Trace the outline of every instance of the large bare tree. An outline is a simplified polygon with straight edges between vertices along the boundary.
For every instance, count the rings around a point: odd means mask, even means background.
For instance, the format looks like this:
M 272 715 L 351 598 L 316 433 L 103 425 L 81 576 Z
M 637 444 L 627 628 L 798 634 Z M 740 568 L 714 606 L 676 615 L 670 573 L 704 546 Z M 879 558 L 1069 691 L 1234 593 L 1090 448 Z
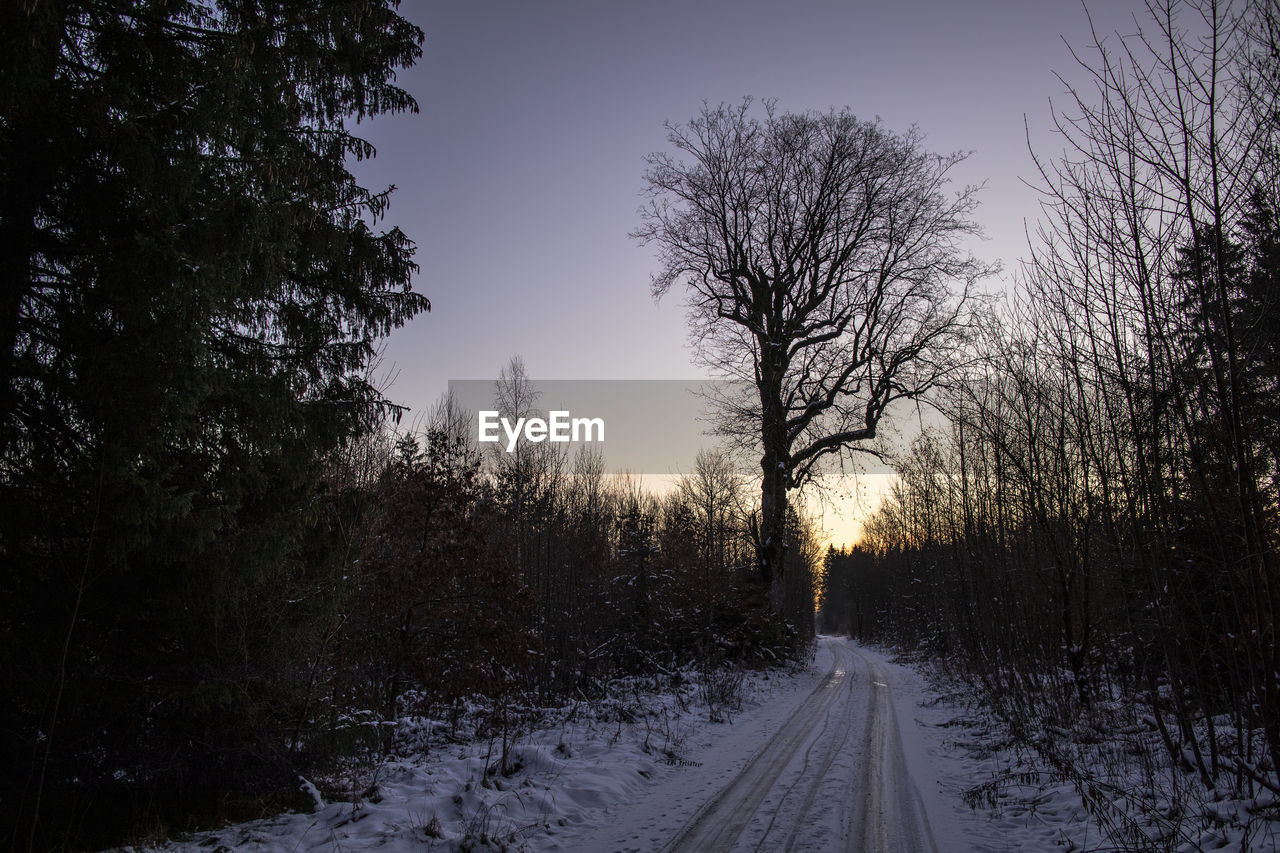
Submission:
M 725 411 L 724 432 L 746 436 L 761 453 L 761 514 L 754 533 L 759 566 L 778 606 L 789 492 L 815 477 L 823 460 L 867 446 L 894 400 L 919 398 L 950 371 L 966 326 L 975 282 L 990 270 L 965 251 L 964 241 L 979 231 L 973 220 L 976 186 L 949 191 L 950 174 L 966 154 L 931 154 L 916 128 L 896 135 L 877 121 L 861 121 L 847 111 L 789 113 L 747 99 L 738 105 L 707 106 L 687 124 L 667 124 L 672 151 L 648 155 L 645 177 L 650 195 L 634 238 L 657 247 L 661 268 L 652 278 L 655 298 L 680 284 L 687 289 L 692 334 L 699 358 L 718 373 L 749 382 L 756 392 L 747 403 Z

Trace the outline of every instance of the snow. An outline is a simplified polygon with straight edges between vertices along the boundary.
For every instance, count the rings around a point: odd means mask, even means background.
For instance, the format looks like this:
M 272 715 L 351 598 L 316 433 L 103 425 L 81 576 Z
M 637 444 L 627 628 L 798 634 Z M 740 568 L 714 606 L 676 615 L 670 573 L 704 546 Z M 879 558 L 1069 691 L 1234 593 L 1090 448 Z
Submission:
M 1139 763 L 1158 753 L 1149 742 L 1144 754 L 1135 749 L 1141 741 L 1154 739 L 1154 721 L 1130 728 L 1112 727 L 1101 739 L 1095 730 L 1083 742 L 1064 730 L 1055 744 L 1059 756 L 1076 749 L 1073 760 L 1093 777 L 1094 785 L 1086 794 L 1094 800 L 1091 810 L 1076 785 L 1052 768 L 1032 746 L 1017 742 L 994 716 L 977 702 L 971 691 L 930 663 L 909 666 L 885 660 L 890 654 L 860 649 L 864 655 L 880 658 L 892 677 L 901 720 L 911 716 L 916 732 L 903 740 L 912 777 L 936 784 L 929 817 L 937 836 L 956 840 L 947 849 L 993 853 L 1012 851 L 1154 849 L 1191 853 L 1210 850 L 1240 853 L 1280 850 L 1280 829 L 1269 794 L 1246 801 L 1221 798 L 1188 781 L 1177 793 L 1163 792 L 1164 816 L 1130 800 L 1121 791 L 1150 793 Z M 1131 835 L 1127 846 L 1113 837 L 1120 832 Z M 1113 833 L 1104 831 L 1103 820 Z
M 862 653 L 878 663 L 892 680 L 899 721 L 904 727 L 902 741 L 909 771 L 920 790 L 935 838 L 948 840 L 943 849 L 979 853 L 1005 853 L 1009 851 L 1088 850 L 1098 848 L 1101 834 L 1070 785 L 1048 783 L 1024 752 L 1018 751 L 996 723 L 953 684 L 945 684 L 956 692 L 944 691 L 944 685 L 926 677 L 921 668 L 895 661 L 891 652 L 862 648 Z
M 183 853 L 228 849 L 273 853 L 367 849 L 395 851 L 497 849 L 554 851 L 584 849 L 582 839 L 605 823 L 631 829 L 641 849 L 649 849 L 651 839 L 676 828 L 698 803 L 686 799 L 710 795 L 812 688 L 820 674 L 811 666 L 791 671 L 781 669 L 743 674 L 742 709 L 726 708 L 713 715 L 701 697 L 704 675 L 692 670 L 678 674 L 679 685 L 648 694 L 642 680 L 619 680 L 607 700 L 548 710 L 543 726 L 518 738 L 511 752 L 518 769 L 509 775 L 484 773 L 498 761 L 501 745 L 486 740 L 439 744 L 440 721 L 400 720 L 400 733 L 410 742 L 432 732 L 432 745 L 425 751 L 389 759 L 369 769 L 354 787 L 376 788 L 376 794 L 355 801 L 323 803 L 315 786 L 303 787 L 319 808 L 312 814 L 291 813 L 196 834 L 153 849 Z M 654 813 L 641 813 L 629 806 L 647 796 Z M 659 806 L 653 793 L 673 795 L 670 808 Z M 709 722 L 716 715 L 727 722 Z
M 316 808 L 312 814 L 291 813 L 195 835 L 157 848 L 174 853 L 205 851 L 422 850 L 636 851 L 705 849 L 927 851 L 943 853 L 1113 849 L 1076 790 L 1015 743 L 967 693 L 928 664 L 903 664 L 889 652 L 822 637 L 813 659 L 803 668 L 755 673 L 686 671 L 650 679 L 618 679 L 604 699 L 538 711 L 542 723 L 510 744 L 510 772 L 492 772 L 501 762 L 502 744 L 493 738 L 448 742 L 445 722 L 412 717 L 398 721 L 399 755 L 353 771 L 349 788 L 367 792 L 351 801 L 325 803 L 326 780 L 299 781 Z M 1255 831 L 1244 839 L 1245 812 L 1259 803 L 1205 803 L 1200 835 L 1176 849 L 1276 850 L 1275 838 Z M 492 710 L 474 703 L 468 706 L 463 732 Z M 739 675 L 741 703 L 732 702 Z
M 326 805 L 320 792 L 315 785 L 304 777 L 298 777 L 301 783 L 300 790 L 312 798 L 315 806 L 315 811 L 322 811 Z

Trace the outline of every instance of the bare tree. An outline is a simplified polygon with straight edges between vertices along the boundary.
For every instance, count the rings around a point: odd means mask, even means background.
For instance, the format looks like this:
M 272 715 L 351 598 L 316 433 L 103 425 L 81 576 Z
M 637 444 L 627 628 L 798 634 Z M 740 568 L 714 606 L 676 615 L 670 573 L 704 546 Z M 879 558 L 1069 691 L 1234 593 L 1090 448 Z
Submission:
M 753 533 L 762 576 L 779 608 L 789 491 L 812 479 L 824 459 L 861 449 L 875 436 L 887 407 L 896 400 L 919 398 L 951 370 L 956 348 L 964 336 L 975 282 L 990 270 L 962 249 L 962 241 L 979 231 L 971 216 L 976 204 L 976 186 L 947 193 L 950 173 L 966 154 L 937 155 L 926 150 L 917 128 L 900 135 L 844 111 L 779 113 L 770 100 L 763 103 L 763 117 L 748 98 L 736 106 L 706 106 L 688 125 L 667 124 L 673 153 L 651 153 L 645 175 L 649 197 L 634 239 L 657 246 L 661 269 L 652 279 L 655 298 L 677 285 L 687 287 L 692 335 L 701 361 L 720 373 L 749 382 L 756 392 L 750 401 L 726 412 L 723 430 L 749 441 L 761 454 L 761 518 Z
M 1125 572 L 1134 655 L 1152 649 L 1146 668 L 1161 675 L 1144 685 L 1172 762 L 1190 754 L 1206 787 L 1212 787 L 1224 767 L 1216 707 L 1251 708 L 1262 722 L 1273 763 L 1280 763 L 1280 685 L 1275 676 L 1279 660 L 1280 588 L 1276 574 L 1276 521 L 1264 489 L 1266 438 L 1275 422 L 1274 393 L 1265 393 L 1265 329 L 1274 323 L 1269 294 L 1251 289 L 1266 265 L 1247 260 L 1240 247 L 1270 228 L 1267 200 L 1275 198 L 1278 114 L 1274 4 L 1217 0 L 1150 0 L 1130 35 L 1095 36 L 1077 56 L 1087 84 L 1069 91 L 1066 108 L 1053 114 L 1066 153 L 1040 162 L 1045 215 L 1026 277 L 1031 299 L 1048 310 L 1037 319 L 1054 323 L 1056 342 L 1077 386 L 1100 389 L 1088 421 L 1106 428 L 1105 440 L 1091 442 L 1090 450 L 1115 476 L 1098 484 L 1108 491 L 1090 498 Z M 1164 729 L 1166 706 L 1177 728 Z
M 676 484 L 676 495 L 689 509 L 697 543 L 697 556 L 692 576 L 695 598 L 704 605 L 713 599 L 739 561 L 746 562 L 742 546 L 746 543 L 744 517 L 750 512 L 744 504 L 745 479 L 735 468 L 731 456 L 721 451 L 703 449 L 698 452 L 691 472 L 680 477 Z

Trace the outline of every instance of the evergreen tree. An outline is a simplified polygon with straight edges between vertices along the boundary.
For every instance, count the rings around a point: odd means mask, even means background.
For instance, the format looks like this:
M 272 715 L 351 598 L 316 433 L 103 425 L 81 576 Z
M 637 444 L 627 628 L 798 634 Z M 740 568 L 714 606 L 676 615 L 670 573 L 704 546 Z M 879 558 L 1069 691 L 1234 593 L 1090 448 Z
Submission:
M 1248 375 L 1244 402 L 1254 416 L 1253 437 L 1259 443 L 1256 451 L 1258 468 L 1256 475 L 1263 491 L 1268 514 L 1272 517 L 1273 536 L 1278 524 L 1275 520 L 1280 512 L 1280 220 L 1260 189 L 1253 196 L 1243 224 L 1249 271 L 1243 278 L 1238 310 L 1241 316 Z
M 374 153 L 352 130 L 352 120 L 417 108 L 393 75 L 421 55 L 422 32 L 395 14 L 395 0 L 336 0 L 320 4 L 283 0 L 65 0 L 5 3 L 0 11 L 0 604 L 4 628 L 0 664 L 8 690 L 0 749 L 0 816 L 9 847 L 93 843 L 69 822 L 111 831 L 103 815 L 151 808 L 172 814 L 282 768 L 280 732 L 291 712 L 288 668 L 330 583 L 313 550 L 302 552 L 302 535 L 323 513 L 319 466 L 325 454 L 375 423 L 389 406 L 364 378 L 377 339 L 430 305 L 410 288 L 414 246 L 399 229 L 377 229 L 389 195 L 358 186 L 347 163 Z

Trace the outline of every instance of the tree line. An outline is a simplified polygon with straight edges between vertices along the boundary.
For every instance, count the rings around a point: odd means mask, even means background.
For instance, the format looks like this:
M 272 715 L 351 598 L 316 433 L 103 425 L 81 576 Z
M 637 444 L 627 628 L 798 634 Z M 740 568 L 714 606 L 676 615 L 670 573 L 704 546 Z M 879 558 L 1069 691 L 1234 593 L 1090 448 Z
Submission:
M 378 339 L 430 306 L 410 285 L 415 247 L 401 230 L 380 225 L 388 193 L 362 188 L 348 171 L 348 158 L 370 157 L 373 149 L 351 130 L 359 118 L 418 109 L 393 76 L 420 56 L 423 34 L 384 2 L 158 3 L 71 2 L 5 3 L 0 11 L 0 453 L 0 660 L 7 699 L 0 713 L 0 834 L 12 850 L 99 844 L 138 815 L 170 815 L 218 797 L 250 799 L 258 789 L 227 784 L 233 777 L 258 778 L 284 736 L 280 686 L 320 638 L 317 617 L 328 605 L 320 567 L 337 541 L 319 521 L 327 506 L 319 484 L 326 456 L 379 423 L 392 409 L 364 375 Z
M 823 614 L 829 625 L 864 637 L 898 641 L 952 655 L 1031 741 L 1043 743 L 1115 703 L 1148 721 L 1175 773 L 1191 772 L 1207 790 L 1276 790 L 1280 758 L 1280 417 L 1280 168 L 1280 58 L 1274 5 L 1156 2 L 1133 35 L 1101 39 L 1078 54 L 1090 88 L 1075 88 L 1055 118 L 1068 150 L 1058 159 L 1040 159 L 1044 217 L 1014 294 L 974 331 L 971 366 L 936 399 L 946 424 L 926 431 L 897 461 L 898 481 L 857 548 L 827 554 Z
M 743 479 L 725 454 L 704 450 L 668 492 L 657 494 L 628 473 L 608 473 L 600 451 L 583 450 L 574 455 L 551 444 L 519 444 L 515 452 L 476 449 L 473 416 L 444 398 L 419 431 L 377 433 L 355 453 L 342 456 L 330 484 L 355 511 L 343 524 L 345 552 L 325 647 L 312 650 L 308 691 L 323 698 L 303 714 L 307 742 L 325 758 L 353 748 L 344 718 L 355 710 L 389 721 L 414 713 L 446 718 L 472 697 L 491 701 L 514 728 L 523 709 L 601 695 L 610 679 L 624 675 L 674 673 L 686 666 L 761 665 L 788 659 L 806 648 L 813 635 L 776 620 L 752 563 L 746 529 L 751 510 Z M 813 532 L 796 516 L 790 534 L 795 552 L 790 568 L 812 613 L 812 578 L 818 555 Z M 536 400 L 518 359 L 497 383 L 497 403 L 525 417 L 537 414 Z M 384 727 L 363 748 L 388 749 L 392 730 Z

